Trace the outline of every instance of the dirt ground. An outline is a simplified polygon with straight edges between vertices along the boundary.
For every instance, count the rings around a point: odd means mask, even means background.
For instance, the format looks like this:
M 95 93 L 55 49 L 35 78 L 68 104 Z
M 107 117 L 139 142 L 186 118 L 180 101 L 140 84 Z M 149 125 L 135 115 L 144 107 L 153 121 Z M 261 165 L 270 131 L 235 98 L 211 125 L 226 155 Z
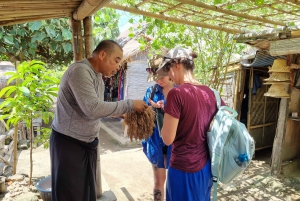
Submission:
M 143 153 L 139 143 L 132 143 L 125 145 L 120 144 L 117 140 L 113 139 L 106 131 L 102 130 L 100 139 L 101 147 L 101 169 L 103 177 L 112 191 L 116 195 L 118 201 L 145 201 L 152 200 L 152 185 L 153 181 L 152 174 L 152 169 L 149 163 Z M 273 200 L 293 201 L 300 200 L 300 171 L 289 177 L 280 179 L 270 176 L 269 171 L 269 161 L 271 154 L 271 148 L 265 150 L 256 152 L 255 158 L 250 166 L 245 172 L 229 185 L 219 185 L 218 192 L 218 200 L 222 201 L 235 200 L 251 201 L 262 200 L 268 201 Z M 34 157 L 33 178 L 39 178 L 50 174 L 50 166 L 49 151 L 39 147 L 34 150 Z M 18 167 L 17 174 L 29 174 L 29 150 L 22 150 L 19 155 Z M 17 200 L 28 201 L 24 198 L 21 199 L 21 194 L 10 200 Z M 1 194 L 0 201 L 6 195 Z

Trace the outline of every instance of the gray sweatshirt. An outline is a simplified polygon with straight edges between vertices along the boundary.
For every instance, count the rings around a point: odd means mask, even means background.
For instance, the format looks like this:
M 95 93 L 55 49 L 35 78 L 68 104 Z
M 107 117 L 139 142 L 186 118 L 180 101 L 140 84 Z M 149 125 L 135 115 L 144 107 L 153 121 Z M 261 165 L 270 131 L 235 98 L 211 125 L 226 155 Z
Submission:
M 70 65 L 64 74 L 61 80 L 54 120 L 53 119 L 52 128 L 56 131 L 79 140 L 86 142 L 91 142 L 97 137 L 100 129 L 100 118 L 110 116 L 118 116 L 133 110 L 133 100 L 126 100 L 115 102 L 104 102 L 104 84 L 102 78 L 102 74 L 96 72 L 87 59 L 85 59 Z

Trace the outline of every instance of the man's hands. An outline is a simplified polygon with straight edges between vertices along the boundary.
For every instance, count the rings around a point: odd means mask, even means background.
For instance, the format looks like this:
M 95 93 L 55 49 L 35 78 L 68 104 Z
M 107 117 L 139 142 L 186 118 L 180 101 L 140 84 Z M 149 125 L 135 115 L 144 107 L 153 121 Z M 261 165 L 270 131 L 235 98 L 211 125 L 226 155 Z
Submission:
M 142 100 L 133 100 L 134 111 L 135 109 L 137 112 L 141 112 L 145 111 L 148 107 L 148 105 Z

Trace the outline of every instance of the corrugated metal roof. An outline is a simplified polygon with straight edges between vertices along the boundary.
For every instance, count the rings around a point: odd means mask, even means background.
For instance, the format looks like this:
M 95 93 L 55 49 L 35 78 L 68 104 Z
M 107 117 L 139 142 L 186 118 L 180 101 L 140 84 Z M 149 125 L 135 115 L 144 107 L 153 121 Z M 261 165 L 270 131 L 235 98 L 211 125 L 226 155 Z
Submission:
M 249 63 L 249 60 L 242 60 L 241 62 L 242 66 L 247 67 L 263 67 L 272 66 L 275 59 L 282 58 L 286 59 L 286 57 L 284 56 L 271 56 L 268 51 L 264 51 L 258 50 L 256 53 L 255 57 L 252 63 Z

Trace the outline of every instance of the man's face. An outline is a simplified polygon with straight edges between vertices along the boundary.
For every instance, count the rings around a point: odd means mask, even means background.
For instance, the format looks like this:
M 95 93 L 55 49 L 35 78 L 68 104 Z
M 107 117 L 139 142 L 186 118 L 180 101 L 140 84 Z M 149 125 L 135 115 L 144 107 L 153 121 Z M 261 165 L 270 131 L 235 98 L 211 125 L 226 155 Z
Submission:
M 116 47 L 114 47 L 114 51 L 110 54 L 105 53 L 105 54 L 103 58 L 103 62 L 101 62 L 101 71 L 102 75 L 107 76 L 105 77 L 110 77 L 117 73 L 117 72 L 119 69 L 120 63 L 123 56 L 123 52 L 120 48 Z

